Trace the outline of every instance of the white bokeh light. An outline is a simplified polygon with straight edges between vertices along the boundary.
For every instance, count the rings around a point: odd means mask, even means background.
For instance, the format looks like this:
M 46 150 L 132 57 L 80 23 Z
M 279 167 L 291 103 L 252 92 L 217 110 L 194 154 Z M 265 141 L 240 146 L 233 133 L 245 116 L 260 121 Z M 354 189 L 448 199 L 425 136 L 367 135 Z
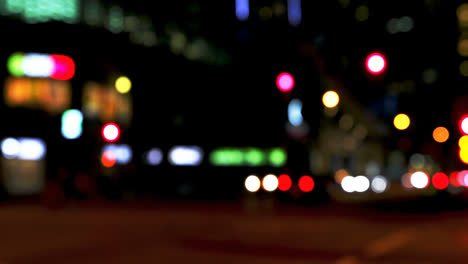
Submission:
M 255 175 L 251 175 L 247 177 L 245 181 L 245 188 L 250 192 L 255 192 L 259 190 L 261 185 L 260 179 L 256 176 Z
M 379 73 L 383 71 L 385 67 L 385 60 L 382 55 L 378 54 L 373 54 L 369 56 L 366 63 L 368 68 L 370 72 L 375 73 Z
M 354 178 L 355 190 L 357 192 L 364 192 L 368 190 L 370 186 L 370 183 L 368 178 L 364 176 L 357 176 Z
M 278 180 L 276 176 L 272 174 L 269 174 L 265 176 L 262 181 L 263 188 L 267 191 L 271 191 L 269 192 L 276 190 L 278 186 Z
M 350 193 L 356 191 L 355 180 L 356 179 L 352 176 L 347 176 L 343 178 L 341 182 L 341 186 L 344 191 Z
M 202 161 L 203 157 L 203 152 L 200 147 L 192 146 L 174 146 L 169 152 L 169 161 L 172 165 L 185 166 L 195 166 L 199 165 Z
M 373 178 L 371 184 L 371 189 L 376 193 L 381 193 L 385 192 L 388 187 L 388 182 L 386 178 L 380 175 Z
M 20 144 L 17 139 L 11 138 L 6 138 L 2 141 L 1 146 L 1 150 L 4 157 L 8 159 L 14 158 L 19 154 L 20 150 Z
M 427 187 L 429 183 L 429 176 L 425 173 L 421 171 L 416 171 L 418 172 L 415 172 L 411 175 L 410 180 L 412 186 L 419 189 L 423 189 Z

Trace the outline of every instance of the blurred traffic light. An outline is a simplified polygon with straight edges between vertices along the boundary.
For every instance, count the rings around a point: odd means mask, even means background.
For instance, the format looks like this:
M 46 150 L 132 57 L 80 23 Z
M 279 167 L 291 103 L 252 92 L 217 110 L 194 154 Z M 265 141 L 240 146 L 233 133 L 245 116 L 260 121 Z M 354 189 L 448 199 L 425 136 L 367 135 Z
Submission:
M 380 53 L 375 52 L 367 56 L 365 63 L 368 72 L 375 75 L 382 73 L 385 70 L 386 66 L 386 60 L 384 56 Z
M 120 130 L 117 124 L 113 123 L 108 123 L 103 127 L 102 131 L 102 135 L 104 139 L 108 142 L 112 142 L 116 141 L 119 138 L 120 134 Z
M 295 81 L 292 75 L 286 72 L 283 72 L 278 75 L 276 79 L 276 84 L 279 90 L 283 92 L 287 92 L 291 90 L 294 87 Z

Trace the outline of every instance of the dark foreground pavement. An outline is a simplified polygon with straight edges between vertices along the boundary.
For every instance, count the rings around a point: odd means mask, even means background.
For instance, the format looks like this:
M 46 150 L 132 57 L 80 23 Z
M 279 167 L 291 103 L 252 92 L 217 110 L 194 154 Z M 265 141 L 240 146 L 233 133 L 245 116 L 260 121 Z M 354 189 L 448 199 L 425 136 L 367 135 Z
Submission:
M 14 204 L 6 203 L 0 205 L 0 264 L 41 263 L 208 263 L 335 263 L 343 264 L 366 263 L 468 263 L 468 213 L 462 210 L 433 213 L 417 213 L 359 207 L 355 205 L 326 205 L 309 207 L 278 205 L 271 201 L 258 201 L 250 199 L 239 203 L 227 202 L 93 202 L 68 203 L 61 209 L 49 209 L 39 204 L 19 203 Z

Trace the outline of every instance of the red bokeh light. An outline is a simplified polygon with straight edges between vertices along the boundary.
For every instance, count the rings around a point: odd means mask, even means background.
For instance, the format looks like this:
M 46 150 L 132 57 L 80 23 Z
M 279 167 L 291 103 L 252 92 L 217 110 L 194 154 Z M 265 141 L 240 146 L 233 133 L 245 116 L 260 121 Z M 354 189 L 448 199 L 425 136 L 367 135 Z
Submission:
M 441 172 L 437 172 L 439 173 L 434 174 L 432 178 L 432 183 L 435 188 L 441 190 L 447 188 L 449 184 L 449 179 L 447 175 Z
M 54 70 L 50 76 L 51 78 L 59 80 L 68 80 L 72 78 L 74 76 L 75 72 L 75 64 L 73 60 L 69 57 L 64 55 L 59 55 L 55 54 L 50 56 L 50 57 L 54 62 Z
M 293 76 L 290 74 L 286 72 L 283 72 L 278 75 L 276 79 L 276 84 L 279 90 L 286 92 L 290 91 L 294 86 L 295 82 Z
M 282 191 L 287 191 L 291 188 L 292 184 L 292 180 L 291 179 L 288 175 L 284 174 L 283 174 L 278 177 L 278 189 Z
M 304 175 L 306 176 L 303 176 L 299 179 L 299 183 L 298 184 L 301 191 L 305 192 L 309 192 L 313 190 L 315 186 L 315 183 L 311 176 Z
M 116 155 L 111 151 L 107 151 L 102 154 L 101 159 L 102 165 L 106 167 L 111 167 L 115 165 L 116 161 Z
M 461 184 L 458 179 L 458 176 L 459 172 L 457 171 L 455 171 L 451 173 L 449 177 L 449 180 L 452 185 L 456 187 L 460 187 L 461 185 Z

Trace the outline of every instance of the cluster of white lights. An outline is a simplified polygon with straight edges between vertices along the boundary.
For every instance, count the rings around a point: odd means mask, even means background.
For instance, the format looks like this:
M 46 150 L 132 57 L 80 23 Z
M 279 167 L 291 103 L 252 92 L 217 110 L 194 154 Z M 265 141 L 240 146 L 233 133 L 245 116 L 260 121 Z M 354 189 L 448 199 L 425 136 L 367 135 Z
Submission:
M 264 190 L 271 192 L 275 191 L 278 187 L 279 183 L 278 179 L 275 175 L 271 174 L 267 174 L 261 181 L 256 175 L 251 175 L 247 177 L 244 183 L 246 189 L 250 192 L 257 192 L 260 188 L 262 185 Z
M 46 152 L 46 145 L 42 140 L 34 138 L 21 138 L 17 139 L 9 137 L 11 138 L 5 138 L 1 143 L 1 150 L 4 157 L 8 159 L 14 159 L 16 158 L 22 160 L 41 160 L 45 156 Z
M 342 189 L 347 193 L 358 192 L 360 193 L 365 192 L 370 188 L 373 192 L 377 193 L 381 193 L 385 192 L 388 188 L 389 184 L 386 178 L 382 176 L 374 176 L 371 182 L 367 177 L 361 175 L 355 177 L 351 176 L 347 176 L 342 179 L 341 184 Z

